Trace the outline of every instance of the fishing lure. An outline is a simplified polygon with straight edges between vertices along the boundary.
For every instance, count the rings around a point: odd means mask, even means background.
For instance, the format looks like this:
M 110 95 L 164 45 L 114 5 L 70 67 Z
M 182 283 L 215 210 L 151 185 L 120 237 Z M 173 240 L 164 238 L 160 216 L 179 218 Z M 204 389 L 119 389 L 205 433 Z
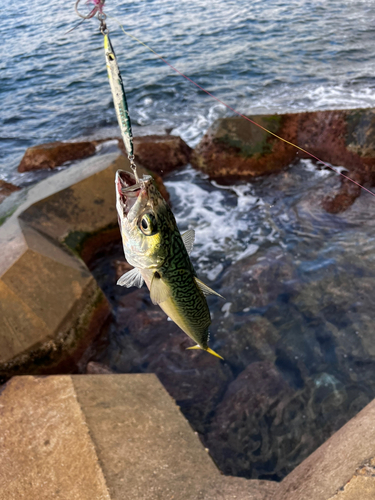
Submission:
M 122 137 L 131 167 L 132 167 L 137 182 L 139 181 L 134 160 L 134 156 L 133 137 L 128 107 L 122 79 L 113 47 L 112 46 L 108 33 L 104 33 L 104 45 L 106 61 L 110 85 L 112 93 L 114 105 Z

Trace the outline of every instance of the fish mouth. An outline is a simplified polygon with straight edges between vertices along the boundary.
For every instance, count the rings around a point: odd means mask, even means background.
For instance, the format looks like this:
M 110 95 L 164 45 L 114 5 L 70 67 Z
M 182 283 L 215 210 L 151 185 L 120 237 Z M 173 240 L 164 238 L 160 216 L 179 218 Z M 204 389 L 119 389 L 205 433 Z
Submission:
M 134 174 L 130 172 L 122 170 L 118 170 L 116 173 L 116 178 L 115 182 L 116 186 L 116 197 L 122 209 L 123 215 L 127 215 L 136 202 L 138 197 L 143 192 L 145 196 L 147 193 L 147 187 L 153 178 L 148 175 L 144 175 L 142 179 L 140 179 L 138 183 Z
M 116 196 L 121 206 L 124 215 L 127 215 L 135 203 L 139 194 L 140 194 L 142 188 L 141 183 L 137 183 L 134 174 L 123 170 L 118 170 L 116 173 L 116 178 L 115 182 L 116 186 Z

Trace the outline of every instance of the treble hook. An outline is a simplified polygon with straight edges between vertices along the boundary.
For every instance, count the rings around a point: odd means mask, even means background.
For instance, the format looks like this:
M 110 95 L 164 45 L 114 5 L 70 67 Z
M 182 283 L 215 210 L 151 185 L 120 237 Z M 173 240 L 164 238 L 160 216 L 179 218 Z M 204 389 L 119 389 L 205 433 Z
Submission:
M 107 16 L 103 11 L 105 0 L 87 0 L 86 4 L 93 3 L 95 6 L 89 14 L 85 16 L 79 12 L 78 7 L 80 0 L 77 0 L 75 4 L 75 11 L 78 16 L 82 19 L 77 25 L 66 32 L 65 35 L 71 32 L 83 23 L 84 21 L 93 17 L 98 13 L 98 19 L 100 22 L 100 30 L 103 35 L 110 33 L 105 22 Z
M 78 16 L 85 20 L 94 17 L 97 12 L 100 14 L 105 15 L 103 11 L 105 0 L 88 0 L 85 4 L 93 3 L 95 6 L 90 13 L 86 16 L 83 15 L 79 12 L 78 7 L 80 0 L 77 0 L 75 4 L 75 10 Z

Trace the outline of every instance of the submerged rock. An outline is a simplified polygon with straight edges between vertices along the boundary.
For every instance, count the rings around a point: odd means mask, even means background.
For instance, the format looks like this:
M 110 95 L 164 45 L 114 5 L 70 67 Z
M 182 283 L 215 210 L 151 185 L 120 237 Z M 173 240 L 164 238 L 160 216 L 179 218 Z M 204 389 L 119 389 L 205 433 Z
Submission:
M 0 203 L 7 197 L 14 192 L 19 191 L 21 188 L 5 181 L 4 180 L 0 180 Z
M 330 164 L 347 168 L 349 177 L 361 184 L 368 183 L 373 186 L 375 179 L 375 109 L 357 109 L 353 110 L 322 111 L 277 115 L 264 115 L 252 116 L 251 120 L 268 129 L 275 134 L 311 153 L 315 156 Z M 311 158 L 306 153 L 283 142 L 241 117 L 221 118 L 211 127 L 193 153 L 191 163 L 196 167 L 207 173 L 211 178 L 220 179 L 224 182 L 240 178 L 249 178 L 276 172 L 285 168 L 296 158 Z M 360 188 L 343 178 L 341 188 L 323 200 L 322 205 L 328 212 L 337 213 L 349 207 L 360 194 Z
M 58 141 L 56 142 L 48 143 L 35 146 L 28 148 L 18 167 L 18 172 L 24 172 L 32 170 L 45 169 L 53 169 L 67 162 L 85 158 L 94 154 L 96 150 L 94 143 L 86 141 L 84 142 L 62 142 Z
M 86 369 L 86 373 L 90 375 L 96 374 L 100 375 L 105 374 L 112 374 L 115 372 L 105 365 L 96 362 L 90 361 L 87 365 Z
M 293 396 L 293 391 L 272 363 L 265 361 L 250 364 L 229 386 L 223 399 L 218 406 L 212 421 L 211 428 L 205 440 L 212 456 L 223 472 L 230 475 L 260 476 L 266 479 L 268 471 L 272 470 L 274 476 L 269 479 L 275 479 L 274 475 L 281 442 L 285 435 L 285 428 L 279 439 L 275 439 L 273 427 L 285 425 L 282 417 Z

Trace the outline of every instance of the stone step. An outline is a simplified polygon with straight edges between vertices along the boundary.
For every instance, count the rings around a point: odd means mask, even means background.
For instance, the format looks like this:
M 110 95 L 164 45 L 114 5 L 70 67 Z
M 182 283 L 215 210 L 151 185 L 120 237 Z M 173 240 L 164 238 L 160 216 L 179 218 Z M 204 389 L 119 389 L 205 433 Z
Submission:
M 72 375 L 40 377 L 32 376 L 14 377 L 1 389 L 0 402 L 0 500 L 169 500 L 272 500 L 278 487 L 277 483 L 222 476 L 219 471 L 172 399 L 155 376 L 151 374 L 128 374 L 124 375 Z

